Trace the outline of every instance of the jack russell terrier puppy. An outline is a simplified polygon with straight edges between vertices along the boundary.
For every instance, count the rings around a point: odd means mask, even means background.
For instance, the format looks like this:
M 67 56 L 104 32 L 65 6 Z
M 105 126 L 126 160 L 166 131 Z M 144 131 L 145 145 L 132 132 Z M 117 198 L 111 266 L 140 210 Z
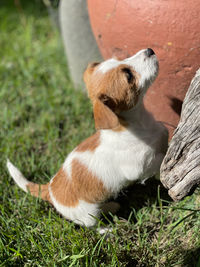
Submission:
M 100 63 L 93 63 L 88 66 L 84 74 L 84 80 L 86 84 L 89 96 L 92 102 L 95 122 L 96 133 L 84 141 L 73 150 L 67 157 L 62 166 L 49 183 L 42 185 L 36 184 L 28 181 L 16 167 L 8 160 L 7 165 L 10 174 L 13 178 L 20 188 L 34 196 L 50 202 L 54 206 L 56 210 L 66 218 L 80 225 L 91 227 L 97 222 L 96 217 L 99 217 L 101 211 L 109 207 L 109 203 L 105 203 L 111 196 L 116 196 L 121 189 L 134 182 L 141 182 L 159 173 L 160 166 L 167 149 L 168 143 L 168 133 L 165 127 L 161 123 L 156 121 L 153 117 L 144 107 L 143 102 L 143 98 L 148 88 L 156 78 L 159 66 L 156 56 L 153 50 L 149 48 L 140 51 L 133 56 L 121 61 L 114 59 L 110 59 Z

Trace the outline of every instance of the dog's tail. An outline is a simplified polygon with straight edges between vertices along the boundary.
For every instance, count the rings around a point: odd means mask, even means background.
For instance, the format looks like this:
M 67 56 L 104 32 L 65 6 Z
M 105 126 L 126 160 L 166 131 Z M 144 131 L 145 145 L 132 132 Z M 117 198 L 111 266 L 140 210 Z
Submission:
M 49 201 L 51 204 L 51 200 L 49 192 L 49 183 L 42 185 L 34 183 L 31 182 L 27 180 L 19 170 L 8 160 L 7 163 L 7 167 L 10 174 L 16 183 L 20 188 L 26 192 L 30 192 L 30 194 L 36 197 L 39 197 L 46 201 Z

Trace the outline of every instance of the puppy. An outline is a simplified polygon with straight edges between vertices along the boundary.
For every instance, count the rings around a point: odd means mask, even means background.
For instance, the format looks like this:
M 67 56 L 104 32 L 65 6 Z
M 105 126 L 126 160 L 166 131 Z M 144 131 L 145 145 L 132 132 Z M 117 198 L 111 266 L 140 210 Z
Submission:
M 89 96 L 93 105 L 96 133 L 84 141 L 73 150 L 67 157 L 62 166 L 49 183 L 42 185 L 36 184 L 28 181 L 22 174 L 11 162 L 7 161 L 7 166 L 10 174 L 18 185 L 25 191 L 36 197 L 40 197 L 44 200 L 48 201 L 54 206 L 56 210 L 66 218 L 78 224 L 88 227 L 95 225 L 96 221 L 96 217 L 99 217 L 101 210 L 109 207 L 109 204 L 103 204 L 112 196 L 116 196 L 121 189 L 129 184 L 137 181 L 141 182 L 154 175 L 159 173 L 159 169 L 167 148 L 168 142 L 168 134 L 166 129 L 161 123 L 156 121 L 151 114 L 146 111 L 143 104 L 143 97 L 147 90 L 158 74 L 158 61 L 153 50 L 149 48 L 140 51 L 133 56 L 121 61 L 114 59 L 110 59 L 100 63 L 93 63 L 88 66 L 84 74 L 84 80 L 86 84 Z

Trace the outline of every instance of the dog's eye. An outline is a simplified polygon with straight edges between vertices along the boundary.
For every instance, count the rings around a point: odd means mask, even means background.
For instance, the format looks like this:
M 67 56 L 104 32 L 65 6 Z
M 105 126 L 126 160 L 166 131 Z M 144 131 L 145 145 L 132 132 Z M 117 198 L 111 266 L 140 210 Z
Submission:
M 133 75 L 130 69 L 129 68 L 125 68 L 121 70 L 125 73 L 125 74 L 127 78 L 128 83 L 132 82 L 133 78 Z

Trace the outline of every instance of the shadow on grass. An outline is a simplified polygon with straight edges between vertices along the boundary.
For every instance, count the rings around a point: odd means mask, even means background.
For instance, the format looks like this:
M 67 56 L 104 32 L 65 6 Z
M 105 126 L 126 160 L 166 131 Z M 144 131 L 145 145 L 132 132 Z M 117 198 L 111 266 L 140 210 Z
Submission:
M 182 255 L 183 257 L 183 261 L 182 263 L 178 263 L 172 266 L 188 267 L 200 267 L 200 248 L 196 248 L 198 249 L 190 250 L 181 250 L 179 255 Z M 150 264 L 146 263 L 139 262 L 131 256 L 129 255 L 131 254 L 125 252 L 123 255 L 123 258 L 122 256 L 121 261 L 125 263 L 124 266 L 129 267 L 135 266 L 140 267 L 148 267 L 149 265 Z M 165 265 L 161 264 L 161 266 L 164 266 L 169 267 L 173 265 L 172 264 L 171 262 L 167 263 L 166 261 Z M 152 266 L 151 264 L 150 266 Z
M 123 218 L 128 219 L 128 218 L 133 207 L 136 211 L 148 205 L 149 206 L 157 202 L 158 196 L 158 189 L 159 187 L 160 194 L 160 198 L 167 201 L 171 202 L 172 200 L 169 196 L 166 189 L 165 189 L 159 181 L 152 178 L 152 179 L 147 180 L 145 184 L 135 184 L 129 187 L 122 192 L 115 201 L 119 203 L 121 207 L 118 213 L 117 214 L 118 216 Z
M 15 0 L 11 1 L 5 0 L 1 0 L 0 3 L 0 9 L 4 9 L 4 13 L 8 13 L 6 14 L 9 15 L 16 14 L 29 16 L 30 15 L 38 18 L 46 16 L 48 16 L 47 10 L 45 6 L 44 5 L 42 0 L 34 0 L 30 1 L 24 0 Z
M 184 260 L 181 266 L 182 267 L 200 267 L 200 245 L 199 248 L 190 250 L 185 250 L 181 253 L 184 255 Z

